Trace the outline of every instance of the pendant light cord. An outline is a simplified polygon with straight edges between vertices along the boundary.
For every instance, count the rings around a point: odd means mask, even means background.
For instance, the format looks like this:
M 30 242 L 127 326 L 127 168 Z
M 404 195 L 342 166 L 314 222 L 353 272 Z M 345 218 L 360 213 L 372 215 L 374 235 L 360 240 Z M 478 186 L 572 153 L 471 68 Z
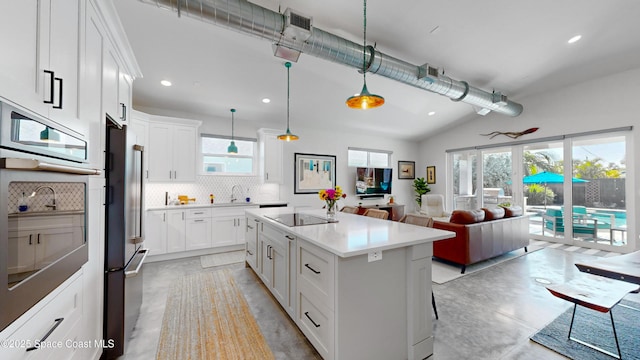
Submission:
M 366 34 L 366 5 L 367 1 L 365 0 L 364 0 L 363 13 L 363 39 L 364 37 L 363 44 L 363 76 L 364 84 L 366 87 Z
M 287 69 L 287 131 L 289 131 L 289 130 L 290 121 L 289 123 L 290 116 L 290 68 L 292 64 L 289 62 L 285 62 L 285 66 Z
M 234 109 L 229 110 L 231 111 L 232 117 L 232 134 L 231 139 L 233 142 L 234 138 L 234 114 L 236 110 Z

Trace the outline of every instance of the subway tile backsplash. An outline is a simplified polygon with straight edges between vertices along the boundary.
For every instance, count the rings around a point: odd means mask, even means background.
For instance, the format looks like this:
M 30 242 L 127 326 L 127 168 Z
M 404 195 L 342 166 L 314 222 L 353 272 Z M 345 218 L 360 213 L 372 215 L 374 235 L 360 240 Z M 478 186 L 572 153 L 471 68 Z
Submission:
M 178 195 L 186 195 L 190 198 L 196 198 L 195 204 L 205 204 L 209 203 L 209 194 L 214 194 L 216 203 L 228 203 L 231 199 L 231 192 L 234 185 L 238 185 L 242 190 L 242 194 L 236 189 L 236 197 L 238 197 L 238 201 L 244 201 L 247 196 L 253 202 L 270 201 L 279 200 L 279 184 L 261 184 L 259 178 L 254 176 L 216 176 L 198 175 L 195 183 L 162 183 L 148 182 L 145 186 L 145 208 L 157 207 L 165 205 L 165 192 L 168 192 L 171 199 L 176 200 Z

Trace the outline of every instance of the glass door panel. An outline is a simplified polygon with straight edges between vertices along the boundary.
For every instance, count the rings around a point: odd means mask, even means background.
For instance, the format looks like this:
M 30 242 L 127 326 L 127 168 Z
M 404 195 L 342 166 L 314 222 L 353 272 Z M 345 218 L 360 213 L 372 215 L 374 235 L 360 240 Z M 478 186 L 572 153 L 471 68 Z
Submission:
M 589 243 L 616 246 L 625 246 L 627 241 L 626 236 L 627 229 L 626 216 L 626 184 L 625 179 L 626 165 L 625 136 L 611 136 L 604 137 L 577 139 L 572 142 L 572 172 L 573 176 L 572 183 L 573 196 L 574 240 L 587 247 Z
M 542 143 L 530 144 L 523 146 L 523 176 L 522 180 L 525 209 L 528 213 L 531 213 L 529 230 L 532 236 L 539 236 L 546 240 L 563 242 L 565 227 L 565 222 L 563 210 L 564 194 L 563 184 L 564 180 L 563 170 L 564 166 L 563 142 L 553 142 L 551 143 Z
M 499 205 L 503 205 L 510 206 L 513 200 L 511 175 L 512 173 L 512 157 L 511 148 L 506 149 L 496 149 L 486 150 L 482 152 L 483 166 L 482 182 L 483 186 L 482 193 L 482 206 L 488 208 L 493 208 Z
M 452 154 L 452 161 L 453 169 L 452 176 L 453 202 L 454 209 L 470 210 L 479 208 L 476 196 L 476 180 L 477 178 L 475 149 L 474 151 L 462 152 Z

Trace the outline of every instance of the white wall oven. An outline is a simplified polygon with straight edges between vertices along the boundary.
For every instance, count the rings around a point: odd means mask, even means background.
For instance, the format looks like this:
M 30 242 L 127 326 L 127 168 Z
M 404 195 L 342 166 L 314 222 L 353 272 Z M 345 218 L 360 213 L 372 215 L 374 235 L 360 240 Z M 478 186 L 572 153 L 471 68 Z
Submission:
M 65 127 L 8 104 L 0 102 L 0 310 L 0 332 L 78 270 L 88 259 L 88 244 L 86 234 L 87 211 L 86 210 L 88 175 L 99 174 L 99 170 L 87 168 L 87 143 L 82 136 Z

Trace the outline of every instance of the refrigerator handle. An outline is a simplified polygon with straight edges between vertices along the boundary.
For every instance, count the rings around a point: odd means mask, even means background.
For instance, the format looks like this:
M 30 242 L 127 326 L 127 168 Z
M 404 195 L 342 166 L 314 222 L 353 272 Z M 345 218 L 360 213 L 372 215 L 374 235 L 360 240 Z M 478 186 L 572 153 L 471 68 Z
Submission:
M 143 200 L 144 195 L 143 191 L 144 191 L 143 187 L 144 173 L 144 146 L 137 144 L 133 146 L 134 150 L 140 152 L 140 167 L 139 172 L 140 176 L 139 183 L 139 205 L 139 234 L 137 234 L 141 243 L 144 240 L 142 232 L 143 232 Z

